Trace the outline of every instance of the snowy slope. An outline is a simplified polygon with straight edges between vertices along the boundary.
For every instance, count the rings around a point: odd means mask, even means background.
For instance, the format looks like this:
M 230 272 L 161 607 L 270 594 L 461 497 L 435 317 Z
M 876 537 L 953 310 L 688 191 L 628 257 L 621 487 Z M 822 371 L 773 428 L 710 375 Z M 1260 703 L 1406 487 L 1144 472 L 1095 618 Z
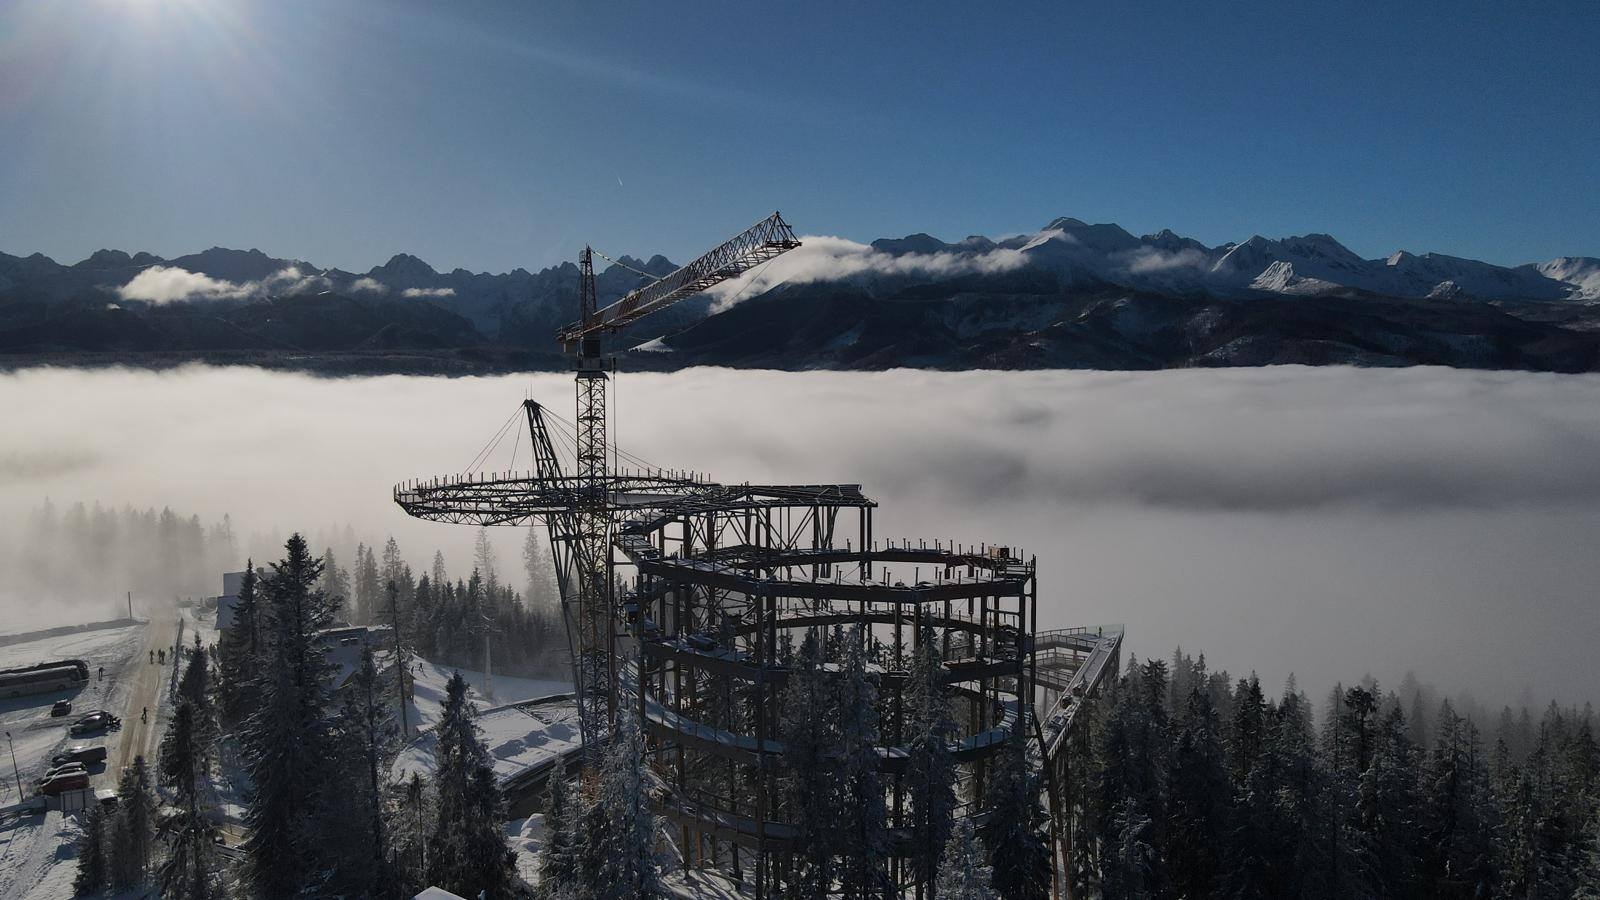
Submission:
M 1542 264 L 1508 267 L 1442 254 L 1398 251 L 1382 259 L 1364 259 L 1327 233 L 1317 233 L 1273 239 L 1256 234 L 1243 242 L 1211 247 L 1168 230 L 1138 238 L 1115 224 L 1089 224 L 1071 217 L 1056 218 L 1039 231 L 994 242 L 976 236 L 951 245 L 921 232 L 904 238 L 875 240 L 871 248 L 891 256 L 944 254 L 975 255 L 998 247 L 1019 251 L 1030 265 L 1052 271 L 1069 284 L 1092 280 L 1162 294 L 1206 294 L 1221 297 L 1255 294 L 1320 295 L 1353 290 L 1394 297 L 1550 301 L 1600 298 L 1600 259 L 1568 256 Z

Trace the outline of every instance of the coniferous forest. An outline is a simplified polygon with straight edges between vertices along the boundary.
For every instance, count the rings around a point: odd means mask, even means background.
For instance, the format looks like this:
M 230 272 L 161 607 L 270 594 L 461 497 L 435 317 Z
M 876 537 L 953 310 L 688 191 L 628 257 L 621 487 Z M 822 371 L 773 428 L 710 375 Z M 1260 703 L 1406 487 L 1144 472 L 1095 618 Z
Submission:
M 1552 703 L 1537 720 L 1505 710 L 1490 728 L 1460 714 L 1447 699 L 1433 709 L 1406 709 L 1401 695 L 1371 683 L 1335 687 L 1318 707 L 1291 680 L 1279 697 L 1267 697 L 1255 676 L 1234 681 L 1179 652 L 1172 662 L 1134 659 L 1110 693 L 1090 705 L 1073 738 L 1078 765 L 1072 776 L 1071 873 L 1079 897 L 1119 898 L 1545 898 L 1600 897 L 1600 759 L 1593 708 L 1565 709 Z

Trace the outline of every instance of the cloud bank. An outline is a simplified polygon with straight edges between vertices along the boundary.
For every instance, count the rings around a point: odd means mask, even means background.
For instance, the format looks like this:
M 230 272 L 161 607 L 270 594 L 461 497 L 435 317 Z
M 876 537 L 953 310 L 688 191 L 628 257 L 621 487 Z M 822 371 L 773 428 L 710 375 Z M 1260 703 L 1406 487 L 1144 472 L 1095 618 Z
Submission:
M 184 301 L 239 299 L 276 293 L 287 294 L 329 289 L 332 282 L 319 274 L 309 274 L 294 266 L 286 267 L 259 281 L 234 282 L 189 271 L 179 267 L 155 265 L 143 270 L 126 284 L 116 289 L 117 296 L 125 300 L 139 300 L 159 304 Z M 361 279 L 380 288 L 384 287 L 371 279 Z M 370 289 L 357 286 L 357 290 Z
M 664 466 L 700 469 L 723 481 L 859 483 L 878 502 L 877 534 L 1008 544 L 1039 555 L 1042 627 L 1125 622 L 1135 653 L 1165 655 L 1178 643 L 1237 673 L 1254 667 L 1273 685 L 1294 671 L 1313 692 L 1369 672 L 1390 684 L 1410 669 L 1448 689 L 1466 687 L 1488 702 L 1517 701 L 1524 687 L 1540 698 L 1596 699 L 1591 658 L 1600 630 L 1594 607 L 1600 562 L 1600 417 L 1593 413 L 1600 377 L 1424 369 L 1366 370 L 1287 368 L 1139 373 L 782 373 L 701 369 L 665 375 L 624 374 L 617 380 L 618 440 L 630 451 Z M 441 547 L 454 570 L 470 560 L 473 529 L 409 520 L 388 499 L 397 480 L 460 470 L 527 394 L 570 410 L 571 377 L 322 379 L 241 369 L 187 369 L 169 373 L 36 370 L 0 376 L 0 404 L 12 417 L 0 439 L 0 538 L 44 498 L 187 509 L 210 521 L 230 512 L 249 553 L 264 558 L 288 531 L 350 522 L 364 537 L 393 534 L 413 564 Z M 23 616 L 32 608 L 0 581 L 0 621 Z M 498 531 L 502 560 L 518 559 L 519 529 Z M 236 408 L 239 397 L 250 397 L 250 413 L 218 427 L 217 410 Z M 508 439 L 487 468 L 513 468 Z
M 405 289 L 401 293 L 402 297 L 413 298 L 438 298 L 454 296 L 456 291 L 451 287 L 429 288 L 418 288 L 414 287 Z
M 713 312 L 719 312 L 750 296 L 756 296 L 779 285 L 841 280 L 865 276 L 915 275 L 933 277 L 947 277 L 976 273 L 989 274 L 1010 271 L 1025 265 L 1026 259 L 1019 250 L 999 248 L 979 253 L 940 252 L 931 254 L 912 253 L 893 255 L 876 250 L 869 245 L 834 236 L 802 236 L 802 246 L 713 289 Z
M 126 284 L 117 289 L 118 296 L 125 300 L 141 300 L 157 304 L 198 299 L 236 299 L 252 295 L 260 288 L 258 283 L 239 284 L 174 267 L 155 265 L 142 271 Z

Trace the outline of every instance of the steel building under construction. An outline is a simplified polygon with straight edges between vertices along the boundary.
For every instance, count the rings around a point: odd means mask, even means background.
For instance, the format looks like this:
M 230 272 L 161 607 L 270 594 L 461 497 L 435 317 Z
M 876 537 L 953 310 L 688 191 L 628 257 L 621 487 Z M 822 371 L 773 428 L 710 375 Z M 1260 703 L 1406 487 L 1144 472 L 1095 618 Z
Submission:
M 522 405 L 533 447 L 534 471 L 427 478 L 398 485 L 393 498 L 409 514 L 430 520 L 488 525 L 544 525 L 549 529 L 572 645 L 579 720 L 587 753 L 597 752 L 622 706 L 635 704 L 653 766 L 652 805 L 667 822 L 684 866 L 718 869 L 757 897 L 768 897 L 801 848 L 784 779 L 788 771 L 786 688 L 797 673 L 796 646 L 824 647 L 820 670 L 837 672 L 843 642 L 857 641 L 878 698 L 876 762 L 883 788 L 890 877 L 900 889 L 912 885 L 909 789 L 902 775 L 908 758 L 907 696 L 913 659 L 931 643 L 956 726 L 948 746 L 957 768 L 958 816 L 974 813 L 991 760 L 1011 742 L 1028 742 L 1047 762 L 1046 795 L 1059 875 L 1066 853 L 1071 728 L 1078 704 L 1117 672 L 1121 634 L 1097 629 L 1040 632 L 1036 562 L 1017 548 L 884 538 L 873 531 L 874 502 L 856 485 L 722 485 L 688 473 L 622 467 L 622 452 L 606 440 L 605 384 L 611 368 L 601 361 L 598 337 L 800 245 L 776 213 L 714 251 L 602 309 L 596 308 L 590 250 L 581 258 L 580 319 L 558 336 L 574 357 L 578 386 L 577 415 L 570 421 L 531 399 Z

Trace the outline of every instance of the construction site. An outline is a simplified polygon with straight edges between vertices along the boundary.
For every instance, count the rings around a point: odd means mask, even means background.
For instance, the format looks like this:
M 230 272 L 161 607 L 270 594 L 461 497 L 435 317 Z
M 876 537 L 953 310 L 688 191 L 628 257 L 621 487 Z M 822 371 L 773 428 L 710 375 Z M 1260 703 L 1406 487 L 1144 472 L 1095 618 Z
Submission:
M 957 817 L 976 815 L 990 761 L 1011 742 L 1022 742 L 1045 766 L 1039 803 L 1049 814 L 1057 895 L 1065 895 L 1072 729 L 1079 705 L 1117 675 L 1122 635 L 1115 627 L 1040 631 L 1040 609 L 1071 610 L 1071 599 L 1040 586 L 1037 561 L 1019 547 L 878 534 L 873 526 L 876 504 L 858 484 L 726 485 L 698 473 L 650 467 L 609 440 L 608 389 L 619 368 L 601 341 L 640 319 L 742 274 L 801 245 L 789 225 L 776 212 L 714 250 L 601 308 L 596 299 L 592 250 L 581 254 L 577 320 L 556 335 L 575 367 L 577 401 L 571 419 L 530 398 L 515 418 L 531 440 L 531 470 L 433 476 L 396 485 L 393 499 L 409 515 L 436 522 L 548 528 L 572 653 L 573 677 L 585 758 L 593 764 L 620 711 L 636 709 L 652 766 L 651 799 L 685 868 L 714 870 L 754 898 L 775 896 L 774 877 L 802 847 L 778 786 L 787 750 L 783 732 L 785 689 L 795 669 L 793 649 L 809 636 L 836 655 L 842 634 L 864 641 L 881 709 L 877 766 L 882 775 L 891 878 L 897 894 L 910 892 L 908 795 L 905 705 L 912 660 L 932 642 L 957 729 L 948 748 L 957 766 Z

